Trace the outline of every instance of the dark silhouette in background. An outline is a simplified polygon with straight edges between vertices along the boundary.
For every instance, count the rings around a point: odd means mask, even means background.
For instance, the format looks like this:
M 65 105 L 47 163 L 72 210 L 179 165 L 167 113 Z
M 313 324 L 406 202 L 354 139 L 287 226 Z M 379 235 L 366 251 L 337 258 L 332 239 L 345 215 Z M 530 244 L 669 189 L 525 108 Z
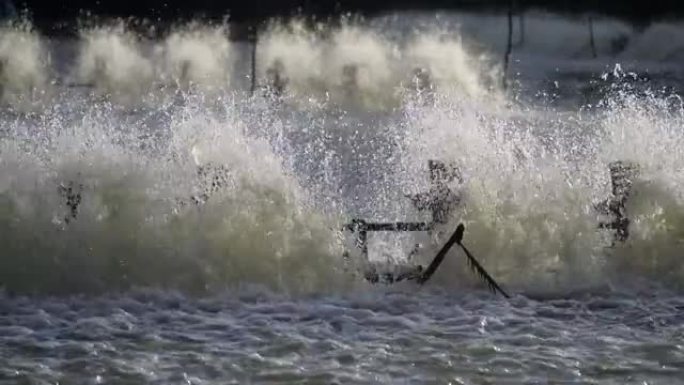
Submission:
M 26 12 L 38 28 L 48 31 L 69 31 L 81 15 L 92 15 L 99 17 L 132 17 L 146 19 L 154 23 L 174 22 L 179 20 L 200 19 L 222 20 L 228 15 L 233 23 L 251 23 L 271 17 L 301 15 L 323 17 L 337 15 L 348 12 L 369 15 L 398 10 L 448 10 L 506 12 L 512 9 L 516 14 L 533 8 L 564 13 L 592 13 L 618 16 L 640 23 L 646 24 L 653 20 L 684 15 L 684 0 L 622 0 L 428 0 L 262 0 L 246 1 L 224 0 L 74 0 L 65 1 L 45 0 L 0 0 L 0 8 L 15 9 Z

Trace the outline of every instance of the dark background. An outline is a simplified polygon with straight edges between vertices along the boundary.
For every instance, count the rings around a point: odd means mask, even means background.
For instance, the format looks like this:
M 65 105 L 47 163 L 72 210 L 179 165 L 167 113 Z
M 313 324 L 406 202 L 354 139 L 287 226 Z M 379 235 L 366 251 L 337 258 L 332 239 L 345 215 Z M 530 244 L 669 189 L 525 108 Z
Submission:
M 39 29 L 65 28 L 86 14 L 96 17 L 133 17 L 154 22 L 164 22 L 194 19 L 207 19 L 220 20 L 229 14 L 231 21 L 238 23 L 249 23 L 275 16 L 305 15 L 323 17 L 351 12 L 355 14 L 370 15 L 394 10 L 427 9 L 486 11 L 504 12 L 512 8 L 514 12 L 521 12 L 532 8 L 564 13 L 590 13 L 615 16 L 646 24 L 657 19 L 680 17 L 684 14 L 684 0 L 622 0 L 462 0 L 260 0 L 14 0 L 14 4 L 17 9 L 27 11 L 29 17 Z

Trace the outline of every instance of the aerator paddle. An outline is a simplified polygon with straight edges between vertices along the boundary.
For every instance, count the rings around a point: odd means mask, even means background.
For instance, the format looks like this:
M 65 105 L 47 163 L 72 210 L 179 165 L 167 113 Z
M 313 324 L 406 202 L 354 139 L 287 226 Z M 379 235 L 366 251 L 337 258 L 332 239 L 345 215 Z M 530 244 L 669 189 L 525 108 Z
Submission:
M 470 267 L 488 286 L 490 290 L 494 293 L 498 292 L 506 298 L 511 298 L 497 283 L 487 272 L 472 255 L 469 251 L 463 244 L 459 242 L 459 244 L 465 253 Z
M 459 224 L 456 230 L 435 257 L 431 263 L 418 280 L 418 284 L 422 284 L 430 279 L 444 259 L 446 254 L 455 243 L 461 247 L 465 253 L 467 258 L 468 264 L 471 268 L 487 285 L 490 290 L 494 293 L 498 292 L 506 298 L 511 298 L 497 283 L 488 273 L 469 251 L 462 243 L 464 231 L 464 224 Z
M 463 237 L 464 231 L 464 224 L 459 224 L 456 230 L 448 240 L 444 246 L 439 251 L 433 260 L 428 267 L 417 280 L 419 284 L 422 284 L 429 280 L 443 261 L 446 254 L 450 249 L 454 243 L 460 243 Z

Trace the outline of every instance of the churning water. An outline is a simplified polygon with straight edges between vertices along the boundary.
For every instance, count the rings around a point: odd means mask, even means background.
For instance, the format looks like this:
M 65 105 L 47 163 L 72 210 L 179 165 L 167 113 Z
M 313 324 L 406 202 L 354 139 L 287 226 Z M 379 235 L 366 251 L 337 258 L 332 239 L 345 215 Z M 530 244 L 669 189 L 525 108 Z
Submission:
M 84 27 L 76 38 L 48 38 L 23 25 L 6 25 L 0 31 L 0 382 L 29 384 L 424 383 L 501 384 L 517 383 L 684 384 L 684 264 L 684 102 L 679 95 L 684 81 L 684 25 L 671 22 L 638 29 L 616 20 L 595 20 L 592 45 L 584 21 L 532 14 L 516 24 L 507 90 L 501 87 L 507 28 L 501 16 L 396 14 L 370 20 L 326 25 L 272 23 L 261 30 L 255 53 L 256 91 L 251 93 L 252 46 L 228 40 L 223 27 L 198 24 L 178 26 L 159 38 L 142 37 L 121 23 Z M 371 234 L 369 259 L 390 266 L 428 262 L 459 221 L 466 225 L 464 243 L 513 298 L 508 300 L 490 294 L 455 250 L 428 284 L 369 285 L 361 276 L 366 262 L 341 227 L 354 218 L 382 221 L 430 220 L 405 197 L 429 189 L 427 162 L 434 159 L 458 166 L 462 180 L 453 182 L 462 200 L 447 224 L 430 234 Z M 628 240 L 615 243 L 613 231 L 599 228 L 597 205 L 612 195 L 608 164 L 619 159 L 639 165 L 626 208 L 630 221 Z M 406 257 L 417 242 L 423 245 L 410 262 Z

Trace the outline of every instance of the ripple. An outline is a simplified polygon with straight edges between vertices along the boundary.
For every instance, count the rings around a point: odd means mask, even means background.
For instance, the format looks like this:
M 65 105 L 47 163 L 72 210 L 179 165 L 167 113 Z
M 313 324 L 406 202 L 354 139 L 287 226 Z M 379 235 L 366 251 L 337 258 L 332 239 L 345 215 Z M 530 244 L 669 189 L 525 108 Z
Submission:
M 0 378 L 10 382 L 53 383 L 183 383 L 212 384 L 241 383 L 424 383 L 428 382 L 481 383 L 523 382 L 622 383 L 627 378 L 678 383 L 684 373 L 684 341 L 680 328 L 678 307 L 683 299 L 668 292 L 645 301 L 638 297 L 630 299 L 622 296 L 565 300 L 535 301 L 516 299 L 509 303 L 475 294 L 446 299 L 441 289 L 413 296 L 409 293 L 379 292 L 359 297 L 296 299 L 262 296 L 258 301 L 231 296 L 199 299 L 174 295 L 141 298 L 136 294 L 95 298 L 29 299 L 4 297 L 0 319 L 0 353 L 4 363 Z M 655 319 L 658 327 L 644 327 L 647 318 Z

